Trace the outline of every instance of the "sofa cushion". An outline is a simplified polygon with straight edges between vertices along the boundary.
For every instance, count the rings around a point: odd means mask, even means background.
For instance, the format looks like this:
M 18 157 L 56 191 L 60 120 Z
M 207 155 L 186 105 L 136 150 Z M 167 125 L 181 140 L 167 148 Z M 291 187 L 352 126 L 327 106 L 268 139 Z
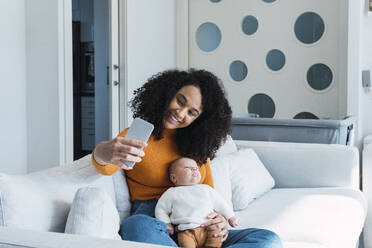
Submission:
M 217 157 L 231 153 L 238 151 L 238 149 L 235 143 L 230 135 L 227 135 L 225 142 L 223 143 L 217 151 L 215 155 Z
M 47 232 L 5 227 L 0 227 L 0 248 L 12 248 L 10 247 L 18 248 L 85 248 L 83 247 L 92 248 L 164 248 L 164 246 L 130 241 L 106 239 L 92 237 L 81 235 L 76 235 L 63 233 Z
M 277 188 L 293 188 L 332 187 L 346 187 L 358 189 L 360 184 L 359 153 L 358 148 L 349 146 L 332 144 L 296 143 L 278 142 L 235 140 L 238 149 L 251 148 L 256 152 L 265 166 L 273 177 Z
M 90 155 L 78 160 L 71 164 L 53 168 L 25 175 L 14 175 L 0 174 L 0 206 L 1 214 L 0 225 L 4 226 L 44 231 L 64 232 L 66 221 L 74 195 L 79 188 L 87 186 L 92 186 L 100 188 L 106 191 L 115 203 L 115 195 L 112 177 L 104 176 L 97 173 L 90 161 Z
M 320 244 L 309 242 L 283 242 L 283 248 L 330 248 L 325 246 L 324 246 Z
M 101 238 L 114 239 L 121 239 L 119 235 L 120 219 L 116 206 L 106 192 L 101 189 L 92 187 L 85 187 L 78 190 L 74 198 L 68 217 L 65 229 L 65 233 L 85 235 Z
M 116 206 L 119 214 L 120 218 L 121 221 L 130 215 L 131 205 L 130 196 L 128 186 L 126 181 L 125 174 L 124 170 L 119 170 L 113 175 L 112 176 L 113 183 L 115 191 Z
M 273 179 L 254 151 L 251 149 L 242 149 L 236 152 L 223 156 L 224 161 L 229 164 L 230 175 L 232 194 L 232 203 L 235 211 L 241 210 L 246 208 L 250 202 L 273 188 L 275 183 Z
M 252 227 L 269 229 L 277 233 L 284 242 L 306 242 L 318 244 L 327 247 L 355 247 L 358 238 L 363 226 L 367 208 L 365 200 L 361 192 L 357 190 L 346 188 L 298 188 L 296 189 L 274 189 L 253 202 L 244 210 L 236 213 L 242 222 L 239 228 L 247 228 Z

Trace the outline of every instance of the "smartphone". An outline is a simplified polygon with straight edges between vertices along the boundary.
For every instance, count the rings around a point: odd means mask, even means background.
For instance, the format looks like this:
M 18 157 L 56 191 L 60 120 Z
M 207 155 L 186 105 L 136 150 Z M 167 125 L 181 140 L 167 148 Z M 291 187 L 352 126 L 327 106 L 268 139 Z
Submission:
M 129 128 L 128 132 L 126 133 L 125 138 L 132 139 L 141 140 L 139 141 L 147 142 L 154 128 L 153 124 L 150 123 L 140 118 L 135 118 Z M 135 162 L 123 161 L 128 167 L 133 167 L 135 163 Z

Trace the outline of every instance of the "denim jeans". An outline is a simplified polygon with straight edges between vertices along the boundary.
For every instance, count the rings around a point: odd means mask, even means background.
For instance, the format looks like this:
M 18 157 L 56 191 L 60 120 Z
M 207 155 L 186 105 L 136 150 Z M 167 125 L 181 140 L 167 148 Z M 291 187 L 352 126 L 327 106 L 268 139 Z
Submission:
M 131 216 L 124 220 L 120 229 L 120 234 L 123 240 L 142 242 L 177 247 L 177 239 L 176 235 L 169 236 L 165 223 L 154 218 L 155 207 L 158 199 L 152 199 L 145 201 L 135 201 L 132 206 Z M 283 248 L 279 237 L 274 233 L 268 230 L 252 228 L 247 229 L 235 230 L 229 230 L 228 238 L 224 242 L 222 247 L 240 248 Z

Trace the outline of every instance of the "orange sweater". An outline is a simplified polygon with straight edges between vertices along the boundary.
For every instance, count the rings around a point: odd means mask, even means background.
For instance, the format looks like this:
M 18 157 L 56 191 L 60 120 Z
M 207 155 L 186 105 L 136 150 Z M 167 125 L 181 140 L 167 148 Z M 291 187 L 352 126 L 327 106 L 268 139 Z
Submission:
M 143 157 L 141 162 L 135 164 L 132 170 L 126 171 L 126 178 L 131 198 L 132 201 L 139 200 L 147 200 L 160 197 L 169 187 L 173 186 L 168 177 L 168 167 L 169 163 L 181 157 L 178 153 L 175 142 L 175 130 L 164 130 L 162 139 L 155 141 L 152 135 L 148 141 L 148 146 L 144 148 L 145 156 Z M 199 167 L 201 175 L 201 184 L 207 184 L 214 188 L 209 159 L 203 166 Z M 92 161 L 96 169 L 100 174 L 107 175 L 111 175 L 118 171 L 120 167 L 110 164 L 104 166 L 100 165 L 94 160 L 94 156 L 92 156 Z M 124 137 L 128 129 L 126 129 L 118 135 Z

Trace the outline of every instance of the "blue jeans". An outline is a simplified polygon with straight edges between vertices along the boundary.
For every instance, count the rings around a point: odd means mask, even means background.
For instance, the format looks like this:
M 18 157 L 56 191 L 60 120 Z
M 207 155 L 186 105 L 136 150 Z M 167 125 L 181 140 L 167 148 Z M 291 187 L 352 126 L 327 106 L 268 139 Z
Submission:
M 153 200 L 141 201 L 135 201 L 132 206 L 132 211 L 131 216 L 124 220 L 120 229 L 120 234 L 123 240 L 142 242 L 170 246 L 177 247 L 177 236 L 175 235 L 169 236 L 165 223 L 154 218 L 154 211 L 158 199 L 151 199 Z M 229 234 L 227 238 L 223 243 L 222 247 L 240 248 L 283 248 L 279 237 L 274 233 L 268 230 L 252 228 L 237 230 L 229 230 Z

